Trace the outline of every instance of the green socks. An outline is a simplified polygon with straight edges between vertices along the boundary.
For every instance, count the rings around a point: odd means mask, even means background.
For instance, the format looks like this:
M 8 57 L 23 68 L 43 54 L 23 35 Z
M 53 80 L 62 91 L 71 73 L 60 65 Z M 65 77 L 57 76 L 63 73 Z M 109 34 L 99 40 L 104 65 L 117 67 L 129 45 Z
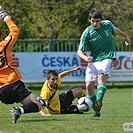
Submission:
M 95 93 L 90 96 L 88 94 L 86 97 L 92 100 L 93 104 L 93 109 L 95 113 L 96 111 L 96 106 L 95 108 L 96 98 L 96 94 Z
M 106 87 L 105 85 L 101 84 L 100 83 L 97 87 L 97 100 L 98 100 L 102 101 L 107 88 Z
M 97 87 L 97 97 L 96 99 L 96 94 L 95 93 L 90 96 L 88 94 L 86 97 L 92 100 L 93 104 L 93 108 L 94 112 L 98 112 L 96 110 L 96 106 L 95 105 L 97 100 L 101 101 L 102 103 L 103 98 L 107 88 L 106 87 L 105 85 L 101 84 L 100 83 Z

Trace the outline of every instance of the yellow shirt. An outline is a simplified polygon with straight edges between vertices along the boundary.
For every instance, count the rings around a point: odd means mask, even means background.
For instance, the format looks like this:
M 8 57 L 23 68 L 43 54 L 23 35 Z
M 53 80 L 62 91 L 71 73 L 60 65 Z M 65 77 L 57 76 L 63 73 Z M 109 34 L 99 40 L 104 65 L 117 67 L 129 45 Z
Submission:
M 41 94 L 40 95 L 44 100 L 49 101 L 50 100 L 50 105 L 47 109 L 47 107 L 44 108 L 51 114 L 60 114 L 61 112 L 60 100 L 59 99 L 58 89 L 55 89 L 51 88 L 47 80 L 46 80 L 41 90 Z M 62 83 L 61 82 L 61 78 L 62 77 L 58 76 L 58 84 Z M 51 98 L 51 100 L 49 99 Z

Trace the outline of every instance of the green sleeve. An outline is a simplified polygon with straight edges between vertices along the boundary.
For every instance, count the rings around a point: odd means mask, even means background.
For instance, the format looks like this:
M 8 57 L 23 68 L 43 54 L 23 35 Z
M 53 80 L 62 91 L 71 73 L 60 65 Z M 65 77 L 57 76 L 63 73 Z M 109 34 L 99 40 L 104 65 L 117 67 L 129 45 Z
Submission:
M 89 31 L 87 27 L 84 32 L 83 31 L 82 35 L 80 39 L 80 43 L 78 49 L 78 50 L 82 50 L 84 53 L 86 49 L 86 47 L 89 43 L 89 32 L 87 31 Z

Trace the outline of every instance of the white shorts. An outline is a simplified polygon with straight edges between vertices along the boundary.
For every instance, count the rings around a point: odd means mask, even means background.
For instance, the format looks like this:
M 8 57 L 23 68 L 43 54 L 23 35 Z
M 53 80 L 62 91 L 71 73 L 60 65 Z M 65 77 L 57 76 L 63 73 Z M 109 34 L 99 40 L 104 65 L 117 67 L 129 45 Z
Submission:
M 94 62 L 92 62 L 88 63 L 86 70 L 86 71 L 85 81 L 95 81 L 93 82 L 97 81 L 98 75 L 104 73 L 102 74 L 107 74 L 109 78 L 110 76 L 111 78 L 110 72 L 114 61 L 111 59 L 105 59 L 105 60 Z

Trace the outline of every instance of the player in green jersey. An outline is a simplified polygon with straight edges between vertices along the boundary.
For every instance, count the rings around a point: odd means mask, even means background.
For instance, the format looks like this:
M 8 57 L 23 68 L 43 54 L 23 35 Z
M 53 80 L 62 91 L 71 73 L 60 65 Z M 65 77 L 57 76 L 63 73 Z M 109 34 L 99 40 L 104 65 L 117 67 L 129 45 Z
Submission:
M 129 45 L 130 43 L 130 38 L 122 31 L 118 28 L 113 25 L 109 20 L 102 20 L 102 16 L 101 12 L 97 9 L 93 9 L 95 10 L 90 11 L 88 18 L 91 24 L 92 25 L 88 26 L 82 34 L 80 41 L 79 47 L 77 53 L 79 57 L 85 60 L 88 64 L 86 70 L 86 77 L 85 75 L 86 87 L 87 97 L 91 99 L 93 102 L 93 107 L 94 113 L 93 117 L 100 117 L 100 112 L 102 105 L 103 98 L 107 88 L 106 88 L 105 84 L 107 80 L 108 77 L 110 77 L 110 70 L 114 61 L 116 57 L 116 52 L 113 41 L 112 36 L 117 34 L 123 37 L 124 40 L 126 45 Z M 97 88 L 97 97 L 94 90 L 94 85 L 96 81 L 98 83 Z M 88 51 L 88 55 L 85 55 L 84 52 L 86 51 L 86 47 Z

